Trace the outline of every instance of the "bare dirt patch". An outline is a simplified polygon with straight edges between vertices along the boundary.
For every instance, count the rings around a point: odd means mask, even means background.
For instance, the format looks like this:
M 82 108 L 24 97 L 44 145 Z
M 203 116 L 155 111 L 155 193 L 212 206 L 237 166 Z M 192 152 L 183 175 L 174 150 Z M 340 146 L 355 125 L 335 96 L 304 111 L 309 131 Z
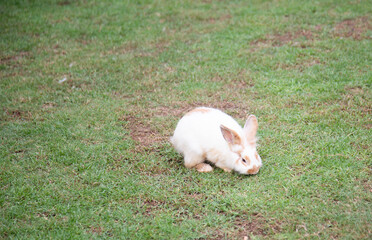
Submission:
M 346 87 L 344 88 L 345 90 L 346 91 L 353 95 L 361 95 L 365 93 L 365 92 L 362 87 L 357 86 L 355 87 Z
M 273 219 L 266 220 L 261 214 L 257 213 L 252 214 L 248 214 L 245 219 L 245 217 L 241 216 L 236 217 L 233 223 L 234 231 L 230 232 L 225 232 L 221 230 L 217 229 L 215 230 L 213 235 L 208 237 L 207 239 L 238 239 L 242 240 L 255 239 L 255 237 L 264 238 L 273 234 L 281 233 L 282 229 L 282 223 L 279 222 Z
M 255 213 L 251 215 L 250 219 L 246 219 L 242 217 L 237 217 L 235 220 L 234 225 L 237 226 L 239 239 L 247 238 L 247 237 L 251 235 L 258 236 L 256 235 L 263 236 L 267 235 L 271 232 L 278 233 L 280 233 L 282 228 L 280 223 L 277 221 L 271 221 L 264 219 L 262 215 L 258 213 Z
M 364 116 L 369 116 L 372 112 L 371 104 L 370 91 L 361 87 L 357 86 L 352 87 L 348 86 L 349 87 L 345 87 L 345 92 L 342 96 L 342 100 L 337 102 L 340 104 L 341 110 L 347 112 Z M 368 129 L 368 125 L 364 126 Z
M 333 35 L 337 37 L 352 38 L 355 40 L 369 39 L 372 37 L 366 35 L 367 32 L 372 30 L 372 25 L 370 20 L 368 17 L 364 16 L 365 17 L 361 17 L 352 19 L 347 19 L 337 23 L 333 29 Z
M 311 58 L 304 59 L 298 58 L 298 59 L 295 63 L 291 64 L 286 63 L 282 62 L 278 62 L 276 65 L 276 68 L 279 69 L 291 70 L 296 69 L 302 72 L 308 68 L 313 66 L 318 65 L 325 64 L 319 60 L 313 57 Z
M 27 111 L 19 110 L 13 110 L 5 109 L 6 116 L 13 120 L 23 120 L 28 121 L 32 119 L 32 115 L 31 112 Z
M 105 56 L 112 55 L 122 55 L 131 54 L 136 57 L 156 57 L 166 50 L 171 46 L 172 42 L 166 39 L 160 39 L 159 41 L 145 44 L 146 45 L 140 45 L 139 43 L 135 42 L 129 42 L 123 45 L 118 47 L 114 47 L 114 48 L 106 52 L 101 53 Z
M 10 56 L 0 56 L 0 64 L 8 65 L 12 65 L 17 66 L 21 65 L 21 60 L 30 56 L 30 53 L 28 52 L 19 52 L 18 54 Z
M 130 132 L 130 134 L 131 138 L 139 144 L 138 148 L 143 147 L 148 147 L 154 144 L 165 140 L 163 136 L 159 135 L 156 131 L 152 129 L 150 125 L 145 122 L 144 119 L 136 117 L 130 114 L 129 114 L 127 115 L 126 115 L 121 119 L 120 120 L 128 122 L 128 124 L 126 127 Z
M 301 43 L 294 41 L 298 39 L 312 40 L 317 37 L 317 33 L 313 32 L 309 30 L 304 30 L 302 29 L 295 32 L 288 32 L 280 34 L 280 33 L 266 35 L 263 39 L 259 39 L 252 42 L 251 41 L 251 46 L 265 47 L 270 46 L 274 46 L 276 47 L 295 42 L 295 44 L 299 45 L 303 48 L 307 47 L 304 43 L 300 44 Z
M 224 14 L 226 15 L 223 15 L 217 18 L 211 17 L 213 18 L 208 18 L 207 21 L 212 24 L 216 23 L 217 22 L 222 22 L 230 19 L 233 17 L 229 14 Z
M 301 29 L 294 32 L 291 32 L 268 34 L 265 37 L 251 42 L 250 45 L 254 47 L 277 47 L 289 44 L 303 48 L 308 47 L 310 41 L 314 40 L 319 39 L 319 33 L 324 30 L 322 25 L 317 25 L 313 30 L 309 30 Z M 334 37 L 351 38 L 355 40 L 371 39 L 371 37 L 366 35 L 367 31 L 372 31 L 372 27 L 371 20 L 366 16 L 351 19 L 347 19 L 335 24 L 330 33 L 330 35 Z M 252 48 L 253 52 L 258 48 Z
M 101 235 L 103 231 L 103 228 L 99 226 L 98 227 L 92 226 L 91 228 L 90 226 L 90 231 L 91 233 Z
M 47 102 L 42 105 L 42 109 L 48 109 L 53 108 L 57 105 L 55 103 L 51 102 Z
M 47 211 L 39 213 L 35 214 L 38 215 L 36 216 L 42 218 L 46 220 L 50 220 L 48 219 L 55 217 L 56 215 L 55 213 L 51 213 Z
M 164 208 L 165 203 L 164 201 L 152 200 L 146 199 L 144 202 L 144 206 L 143 206 L 145 210 L 145 214 L 148 216 L 151 216 L 155 214 L 153 212 L 158 210 Z

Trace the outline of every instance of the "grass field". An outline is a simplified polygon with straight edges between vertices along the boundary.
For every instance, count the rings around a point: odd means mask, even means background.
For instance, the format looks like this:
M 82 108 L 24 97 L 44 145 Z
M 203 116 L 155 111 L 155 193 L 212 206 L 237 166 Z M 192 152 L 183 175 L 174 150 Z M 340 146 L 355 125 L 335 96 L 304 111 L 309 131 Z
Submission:
M 21 239 L 240 239 L 247 237 L 251 239 L 372 239 L 371 85 L 372 81 L 372 4 L 369 0 L 321 1 L 239 1 L 187 0 L 183 1 L 59 0 L 10 0 L 0 2 L 0 224 L 0 238 Z M 247 114 L 255 114 L 259 121 L 259 151 L 264 164 L 257 176 L 244 176 L 216 169 L 210 173 L 203 174 L 184 168 L 181 157 L 168 141 L 180 117 L 195 106 L 210 106 L 224 110 L 243 124 Z

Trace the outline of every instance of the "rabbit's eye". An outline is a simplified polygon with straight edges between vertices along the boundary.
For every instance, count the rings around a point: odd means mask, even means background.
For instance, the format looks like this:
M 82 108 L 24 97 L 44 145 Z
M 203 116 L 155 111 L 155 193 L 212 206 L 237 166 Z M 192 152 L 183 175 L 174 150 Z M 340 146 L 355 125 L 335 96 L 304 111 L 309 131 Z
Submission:
M 246 157 L 242 157 L 242 160 L 243 164 L 247 166 L 250 165 L 250 160 L 248 156 L 244 156 Z

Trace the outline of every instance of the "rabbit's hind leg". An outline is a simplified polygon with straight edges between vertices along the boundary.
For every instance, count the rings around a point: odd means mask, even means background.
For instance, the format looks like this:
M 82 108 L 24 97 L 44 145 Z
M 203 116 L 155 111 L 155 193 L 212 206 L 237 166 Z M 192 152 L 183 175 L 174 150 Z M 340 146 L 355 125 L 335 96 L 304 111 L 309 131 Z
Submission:
M 197 171 L 202 172 L 209 172 L 213 171 L 213 170 L 212 166 L 206 163 L 199 163 L 201 164 L 197 164 L 196 167 Z
M 205 158 L 203 154 L 200 154 L 194 151 L 189 151 L 184 153 L 184 163 L 187 168 L 192 168 L 199 164 L 204 162 Z
M 209 172 L 213 170 L 213 169 L 209 164 L 205 163 L 204 164 L 205 158 L 206 157 L 202 154 L 200 154 L 193 152 L 188 152 L 184 154 L 185 165 L 187 168 L 191 168 L 195 167 L 199 172 Z

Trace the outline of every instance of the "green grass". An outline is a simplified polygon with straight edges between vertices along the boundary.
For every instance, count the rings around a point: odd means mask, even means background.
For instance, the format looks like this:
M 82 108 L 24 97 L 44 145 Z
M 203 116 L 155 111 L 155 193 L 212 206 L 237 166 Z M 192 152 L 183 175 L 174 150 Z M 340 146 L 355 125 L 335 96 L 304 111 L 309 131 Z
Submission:
M 0 238 L 21 239 L 99 239 L 103 238 L 126 239 L 243 239 L 246 235 L 251 239 L 296 239 L 300 238 L 343 239 L 372 239 L 371 123 L 372 43 L 372 6 L 369 1 L 168 1 L 12 0 L 0 2 L 0 217 Z M 180 156 L 167 141 L 180 117 L 188 110 L 199 105 L 217 107 L 232 115 L 241 123 L 249 112 L 259 117 L 259 150 L 264 165 L 257 176 L 244 176 L 226 173 L 219 169 L 207 174 L 184 168 Z

